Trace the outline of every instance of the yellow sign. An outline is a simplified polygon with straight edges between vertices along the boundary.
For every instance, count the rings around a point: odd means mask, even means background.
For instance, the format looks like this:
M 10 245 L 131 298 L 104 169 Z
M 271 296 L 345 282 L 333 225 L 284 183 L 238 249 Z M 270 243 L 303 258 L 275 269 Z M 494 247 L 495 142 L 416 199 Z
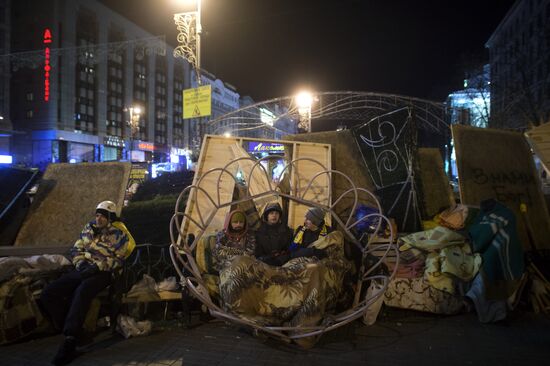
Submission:
M 184 119 L 200 117 L 207 116 L 211 116 L 211 85 L 207 85 L 196 88 L 183 90 L 183 117 Z

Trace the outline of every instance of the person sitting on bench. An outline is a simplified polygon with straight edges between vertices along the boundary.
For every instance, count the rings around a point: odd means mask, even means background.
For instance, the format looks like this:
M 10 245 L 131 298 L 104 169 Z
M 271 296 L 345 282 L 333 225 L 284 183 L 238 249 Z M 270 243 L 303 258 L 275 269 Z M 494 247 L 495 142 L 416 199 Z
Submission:
M 123 262 L 132 251 L 135 246 L 135 242 L 125 225 L 119 221 L 116 212 L 116 204 L 111 201 L 103 201 L 97 205 L 95 219 L 85 226 L 70 252 L 74 268 L 51 283 L 43 290 L 40 300 L 40 304 L 55 328 L 64 334 L 65 338 L 52 361 L 54 365 L 62 365 L 70 363 L 75 356 L 76 344 L 92 301 L 100 292 L 111 284 L 113 274 L 123 266 Z

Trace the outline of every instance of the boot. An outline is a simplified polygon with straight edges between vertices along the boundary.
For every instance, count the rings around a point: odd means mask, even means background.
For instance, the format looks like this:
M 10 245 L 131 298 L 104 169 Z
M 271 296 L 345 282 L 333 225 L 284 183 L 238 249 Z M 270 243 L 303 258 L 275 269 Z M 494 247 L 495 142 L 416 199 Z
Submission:
M 76 355 L 75 353 L 76 349 L 76 338 L 71 336 L 67 336 L 61 345 L 51 363 L 57 366 L 66 365 L 72 361 Z

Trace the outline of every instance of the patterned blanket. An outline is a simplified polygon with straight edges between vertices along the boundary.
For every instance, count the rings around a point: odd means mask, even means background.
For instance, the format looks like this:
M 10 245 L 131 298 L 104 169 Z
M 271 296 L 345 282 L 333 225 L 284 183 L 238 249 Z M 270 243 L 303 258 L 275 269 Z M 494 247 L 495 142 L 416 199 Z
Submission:
M 312 246 L 326 251 L 329 257 L 319 260 L 315 257 L 306 258 L 304 257 L 292 259 L 281 267 L 270 266 L 250 256 L 236 255 L 235 251 L 218 252 L 218 265 L 220 276 L 220 295 L 222 304 L 226 310 L 240 317 L 260 325 L 301 327 L 318 325 L 329 320 L 326 316 L 343 299 L 344 277 L 351 268 L 351 264 L 344 258 L 344 242 L 342 232 L 335 231 L 311 244 Z M 304 346 L 312 346 L 315 340 L 309 339 L 298 343 Z

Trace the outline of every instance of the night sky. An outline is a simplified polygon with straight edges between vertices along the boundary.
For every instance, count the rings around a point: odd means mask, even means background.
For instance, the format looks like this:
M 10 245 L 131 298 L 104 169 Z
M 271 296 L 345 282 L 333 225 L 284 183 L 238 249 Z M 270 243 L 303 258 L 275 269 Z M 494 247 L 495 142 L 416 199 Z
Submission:
M 461 88 L 465 66 L 478 59 L 488 59 L 485 43 L 515 0 L 411 1 L 393 0 L 202 0 L 202 66 L 224 81 L 236 86 L 241 96 L 249 95 L 256 101 L 293 94 L 304 88 L 314 91 L 332 91 L 345 90 L 389 93 L 443 101 L 450 92 Z M 190 9 L 182 0 L 151 0 L 102 0 L 105 4 L 155 35 L 166 34 L 168 44 L 176 45 L 176 30 L 172 14 Z

